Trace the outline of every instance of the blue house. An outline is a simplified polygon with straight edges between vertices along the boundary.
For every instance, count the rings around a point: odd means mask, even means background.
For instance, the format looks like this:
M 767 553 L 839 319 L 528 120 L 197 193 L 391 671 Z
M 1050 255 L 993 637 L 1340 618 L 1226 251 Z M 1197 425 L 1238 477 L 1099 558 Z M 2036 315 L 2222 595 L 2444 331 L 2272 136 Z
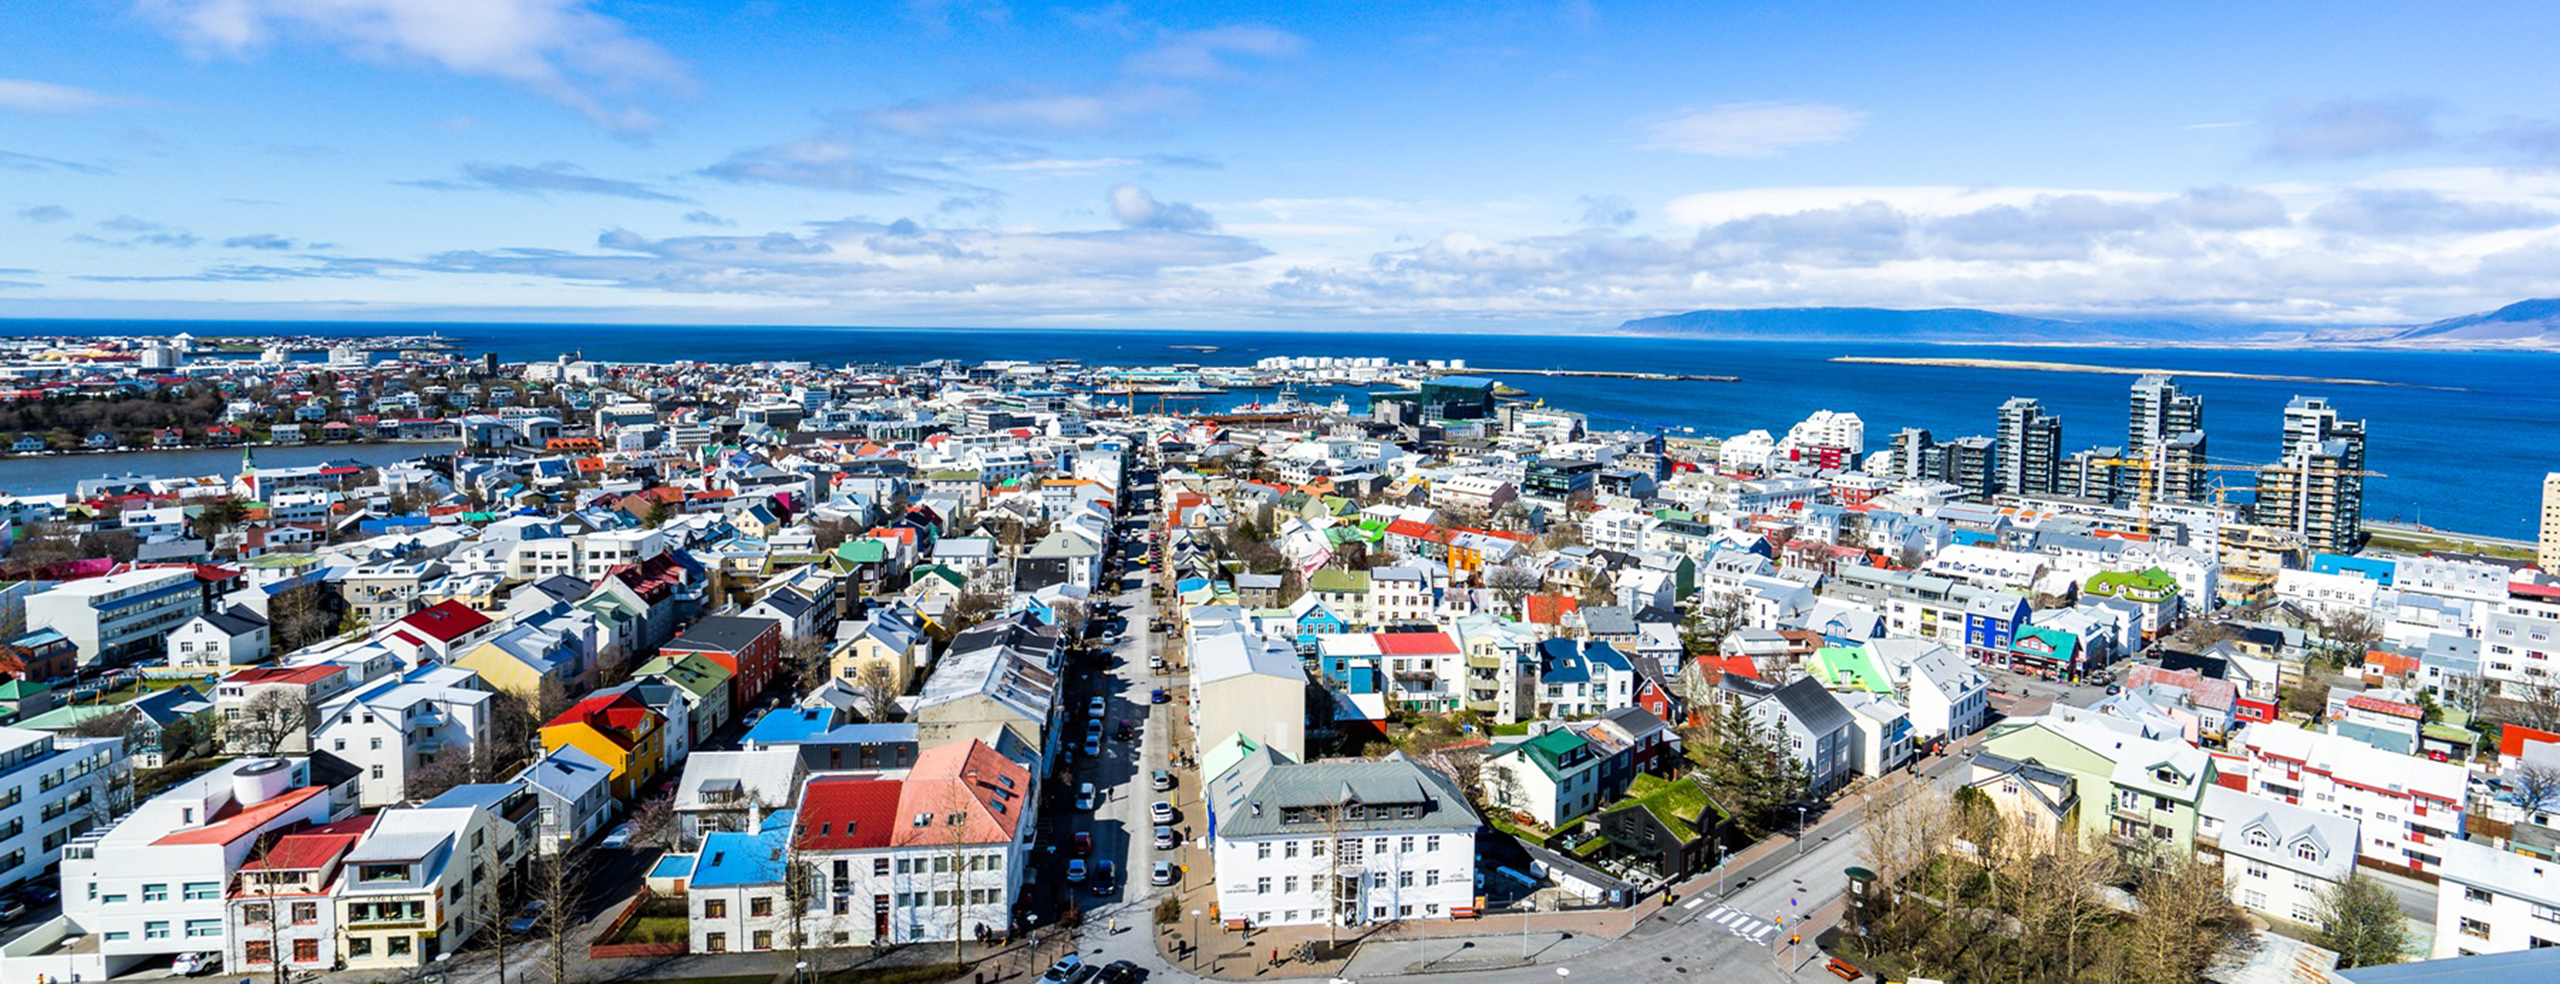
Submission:
M 1295 626 L 1296 640 L 1301 650 L 1313 650 L 1320 636 L 1337 635 L 1349 631 L 1349 623 L 1334 613 L 1317 598 L 1314 593 L 1310 592 L 1300 596 L 1289 608 Z
M 1968 607 L 1965 614 L 1965 637 L 1969 655 L 1978 662 L 2005 661 L 2010 651 L 2016 630 L 2029 622 L 2032 607 L 2024 596 L 2009 592 L 1992 592 L 1979 595 Z
M 2315 553 L 2310 560 L 2310 569 L 2316 573 L 2351 574 L 2363 577 L 2385 588 L 2393 585 L 2396 564 L 2389 559 L 2351 556 L 2329 553 Z

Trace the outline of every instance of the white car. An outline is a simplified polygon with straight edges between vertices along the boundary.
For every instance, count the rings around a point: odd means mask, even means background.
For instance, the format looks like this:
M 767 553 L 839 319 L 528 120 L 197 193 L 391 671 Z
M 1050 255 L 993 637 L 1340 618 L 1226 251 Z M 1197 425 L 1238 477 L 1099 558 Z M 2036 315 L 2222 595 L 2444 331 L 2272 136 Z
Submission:
M 1082 754 L 1089 759 L 1101 757 L 1101 738 L 1099 734 L 1086 736 L 1082 748 Z
M 173 970 L 183 976 L 193 976 L 211 972 L 219 968 L 222 962 L 222 954 L 217 951 L 198 951 L 185 953 L 177 957 L 173 964 Z
M 1095 696 L 1090 699 L 1088 706 L 1088 717 L 1098 719 L 1104 717 L 1107 711 L 1107 698 L 1100 696 Z
M 630 846 L 634 831 L 632 823 L 626 822 L 609 833 L 601 842 L 602 848 L 618 850 L 626 849 Z
M 1080 784 L 1076 801 L 1076 808 L 1082 812 L 1090 812 L 1098 806 L 1099 799 L 1095 785 L 1089 781 Z
M 1151 818 L 1156 825 L 1169 825 L 1175 822 L 1176 813 L 1172 804 L 1167 801 L 1155 801 L 1151 807 Z

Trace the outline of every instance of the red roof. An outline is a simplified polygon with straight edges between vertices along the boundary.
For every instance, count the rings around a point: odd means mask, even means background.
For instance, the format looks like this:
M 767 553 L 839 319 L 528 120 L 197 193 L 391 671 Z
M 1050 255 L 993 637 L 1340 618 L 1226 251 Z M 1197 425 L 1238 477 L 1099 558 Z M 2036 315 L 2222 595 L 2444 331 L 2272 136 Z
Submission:
M 2560 742 L 2560 734 L 2540 730 L 2513 724 L 2502 726 L 2500 741 L 2500 755 L 2505 756 L 2521 756 L 2526 744 L 2539 742 L 2543 743 Z
M 458 601 L 449 600 L 403 617 L 398 624 L 421 631 L 441 642 L 449 643 L 471 632 L 491 624 L 491 619 L 484 614 Z
M 839 850 L 889 847 L 897 817 L 901 783 L 893 780 L 821 777 L 811 779 L 803 789 L 795 836 L 801 850 Z
M 2421 717 L 2423 713 L 2419 707 L 2410 704 L 2364 695 L 2357 695 L 2349 698 L 2347 703 L 2350 708 L 2388 714 L 2399 717 L 2414 719 Z
M 168 834 L 152 843 L 156 845 L 185 845 L 228 844 L 251 834 L 314 797 L 326 793 L 326 787 L 310 786 L 287 791 L 265 801 L 200 827 Z
M 296 667 L 259 667 L 238 671 L 226 678 L 224 682 L 243 685 L 278 684 L 309 685 L 321 682 L 345 672 L 348 668 L 342 665 L 326 664 Z
M 1459 646 L 1444 632 L 1417 632 L 1413 633 L 1381 633 L 1373 635 L 1381 656 L 1406 656 L 1452 654 L 1459 652 Z
M 1756 666 L 1748 656 L 1726 656 L 1704 655 L 1696 658 L 1696 662 L 1702 669 L 1723 674 L 1758 679 Z
M 1397 519 L 1389 522 L 1385 529 L 1385 533 L 1436 542 L 1444 542 L 1448 535 L 1447 531 L 1432 525 L 1404 519 Z
M 1574 597 L 1559 595 L 1533 595 L 1525 599 L 1527 620 L 1532 624 L 1558 625 L 1563 615 L 1578 611 L 1578 601 Z
M 637 742 L 639 733 L 656 713 L 627 693 L 587 697 L 569 708 L 551 721 L 546 723 L 545 727 L 583 724 L 624 748 L 632 748 Z
M 241 865 L 242 870 L 312 870 L 321 868 L 339 857 L 357 842 L 371 825 L 373 817 L 366 814 L 331 824 L 310 828 L 278 838 L 265 853 Z

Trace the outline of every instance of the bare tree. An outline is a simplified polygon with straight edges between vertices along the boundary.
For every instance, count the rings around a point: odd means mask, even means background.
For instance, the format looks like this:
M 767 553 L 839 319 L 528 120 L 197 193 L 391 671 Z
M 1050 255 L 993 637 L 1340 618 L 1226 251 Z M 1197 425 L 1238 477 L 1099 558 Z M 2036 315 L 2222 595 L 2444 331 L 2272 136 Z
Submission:
M 1484 586 L 1493 591 L 1506 613 L 1520 614 L 1527 598 L 1540 588 L 1540 578 L 1534 573 L 1516 566 L 1503 565 L 1484 572 Z
M 677 826 L 674 812 L 672 792 L 662 792 L 643 799 L 633 807 L 630 814 L 631 840 L 632 844 L 666 848 L 674 845 L 677 838 Z
M 852 688 L 861 701 L 866 720 L 876 723 L 890 721 L 897 712 L 897 700 L 902 694 L 895 674 L 885 662 L 874 659 L 861 665 L 852 682 Z
M 2321 893 L 2316 904 L 2317 943 L 2338 952 L 2342 967 L 2359 967 L 2398 963 L 2410 941 L 2404 916 L 2394 896 L 2378 881 L 2363 873 L 2352 873 L 2348 879 Z
M 303 735 L 308 723 L 308 707 L 301 697 L 282 688 L 266 687 L 245 701 L 238 716 L 224 721 L 222 727 L 222 741 L 226 750 L 240 755 L 272 755 L 284 750 L 296 736 Z
M 2556 794 L 2560 794 L 2560 767 L 2538 762 L 2526 762 L 2502 773 L 2500 777 L 2508 787 L 2517 793 L 2520 805 L 2529 811 L 2539 809 Z
M 2142 908 L 2127 930 L 2128 979 L 2143 984 L 2178 984 L 2205 979 L 2205 971 L 2246 934 L 2246 920 L 2230 899 L 2225 872 L 2217 865 L 2204 864 L 2191 853 L 2169 852 L 2162 863 L 2147 869 L 2136 894 Z
M 282 927 L 286 921 L 284 914 L 277 911 L 277 872 L 269 868 L 277 844 L 285 834 L 272 830 L 258 836 L 253 846 L 254 865 L 244 865 L 237 875 L 241 895 L 261 900 L 241 907 L 243 916 L 241 929 L 253 931 L 263 926 L 273 984 L 284 984 L 287 978 L 287 957 L 283 943 Z
M 814 634 L 788 639 L 783 645 L 781 660 L 800 692 L 804 694 L 824 685 L 832 676 L 832 666 L 830 660 L 831 642 Z
M 2560 688 L 2549 684 L 2516 682 L 2502 685 L 2502 692 L 2507 698 L 2507 705 L 2514 722 L 2534 729 L 2547 731 L 2560 730 Z
M 575 934 L 580 925 L 587 879 L 586 870 L 591 860 L 583 843 L 572 843 L 540 861 L 531 888 L 532 895 L 544 903 L 537 929 L 547 947 L 542 959 L 550 984 L 573 984 L 568 955 L 577 942 Z
M 472 748 L 456 745 L 447 747 L 428 757 L 425 762 L 409 771 L 405 785 L 405 795 L 413 802 L 425 802 L 457 786 L 472 782 L 478 772 L 478 757 Z

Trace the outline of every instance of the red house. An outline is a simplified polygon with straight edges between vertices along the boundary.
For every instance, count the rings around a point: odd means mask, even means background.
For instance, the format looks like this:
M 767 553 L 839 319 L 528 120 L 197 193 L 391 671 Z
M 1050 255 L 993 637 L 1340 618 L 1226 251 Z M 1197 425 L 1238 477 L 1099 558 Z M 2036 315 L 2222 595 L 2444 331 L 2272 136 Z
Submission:
M 731 708 L 741 715 L 767 690 L 778 672 L 782 639 L 781 624 L 778 620 L 741 616 L 713 616 L 704 618 L 662 647 L 660 655 L 672 658 L 688 654 L 702 654 L 731 672 Z

